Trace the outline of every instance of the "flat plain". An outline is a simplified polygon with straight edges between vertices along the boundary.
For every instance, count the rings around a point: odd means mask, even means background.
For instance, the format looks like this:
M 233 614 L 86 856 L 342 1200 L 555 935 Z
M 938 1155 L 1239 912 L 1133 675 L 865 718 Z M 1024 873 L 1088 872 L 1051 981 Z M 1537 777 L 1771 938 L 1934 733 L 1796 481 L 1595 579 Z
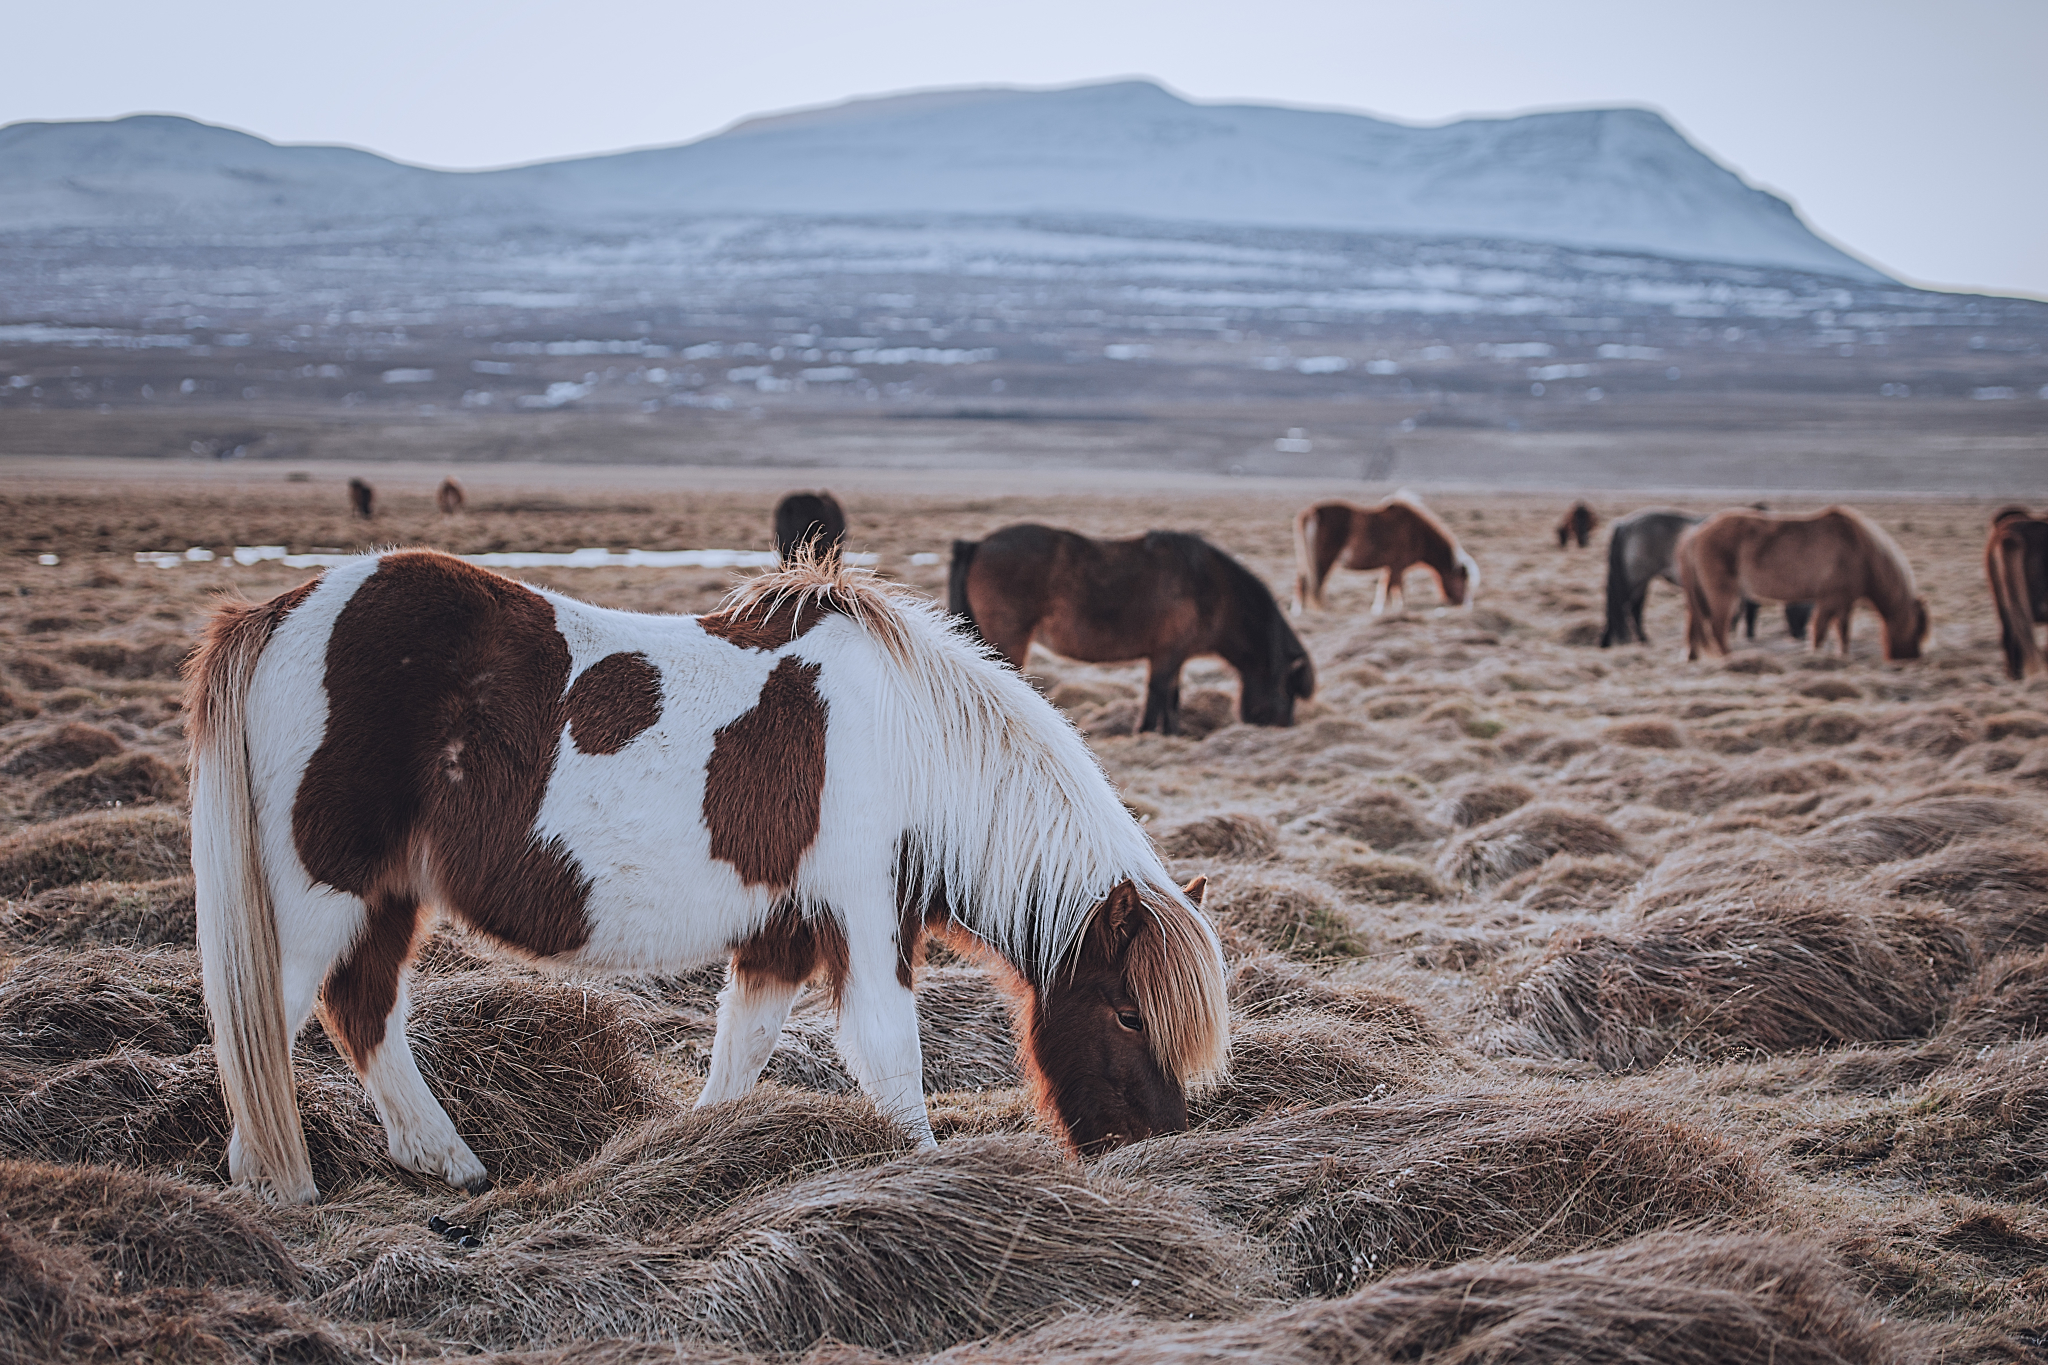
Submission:
M 1231 724 L 1236 680 L 1214 661 L 1189 667 L 1186 737 L 1135 736 L 1142 671 L 1034 657 L 1032 669 L 1183 877 L 1204 873 L 1232 972 L 1234 1072 L 1193 1102 L 1194 1129 L 1080 1163 L 1034 1125 L 1016 1072 L 1002 994 L 971 964 L 935 960 L 919 984 L 938 1153 L 921 1156 L 859 1096 L 834 1053 L 824 1001 L 802 1003 L 753 1098 L 697 1113 L 719 969 L 644 980 L 553 980 L 444 928 L 418 957 L 413 1031 L 425 1073 L 499 1184 L 474 1202 L 392 1166 L 368 1102 L 316 1022 L 299 1041 L 299 1086 L 324 1202 L 279 1210 L 223 1183 L 224 1128 L 194 953 L 178 668 L 220 592 L 267 598 L 306 572 L 230 559 L 235 545 L 335 551 L 424 542 L 455 551 L 767 547 L 770 506 L 791 479 L 833 486 L 882 574 L 942 595 L 949 542 L 1028 519 L 1104 534 L 1197 529 L 1287 592 L 1293 512 L 1335 485 L 1164 474 L 464 466 L 469 510 L 434 513 L 438 466 L 383 465 L 375 522 L 350 519 L 338 465 L 13 461 L 0 504 L 0 1360 L 647 1360 L 2006 1361 L 2048 1356 L 2048 682 L 2005 679 L 1980 558 L 1990 501 L 1900 496 L 1861 504 L 1902 544 L 1934 609 L 1927 658 L 1886 664 L 1867 608 L 1846 661 L 1787 638 L 1774 610 L 1730 659 L 1684 663 L 1678 594 L 1653 586 L 1646 646 L 1598 649 L 1604 555 L 1554 544 L 1568 495 L 1431 494 L 1484 572 L 1476 607 L 1446 610 L 1419 573 L 1406 612 L 1372 617 L 1370 581 L 1340 573 L 1325 612 L 1298 619 L 1321 684 L 1291 730 Z M 610 607 L 694 613 L 713 606 L 735 575 L 702 569 L 551 569 L 519 575 Z M 459 1251 L 425 1227 L 437 1213 L 485 1228 L 481 1249 Z M 199 548 L 216 557 L 146 568 L 135 552 Z M 1603 522 L 1652 498 L 1593 498 Z

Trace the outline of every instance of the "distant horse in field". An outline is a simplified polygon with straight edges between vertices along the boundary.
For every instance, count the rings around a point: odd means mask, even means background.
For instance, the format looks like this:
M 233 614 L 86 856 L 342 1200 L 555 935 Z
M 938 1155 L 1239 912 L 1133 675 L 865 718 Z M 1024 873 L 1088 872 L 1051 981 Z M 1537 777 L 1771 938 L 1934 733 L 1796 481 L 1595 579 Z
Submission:
M 441 514 L 451 516 L 462 512 L 466 503 L 465 493 L 461 484 L 452 476 L 446 476 L 436 492 L 436 505 Z
M 355 517 L 366 520 L 373 519 L 374 490 L 371 485 L 359 478 L 351 478 L 348 485 L 351 507 Z
M 1013 986 L 1021 1060 L 1040 1111 L 1082 1153 L 1187 1127 L 1184 1087 L 1224 1064 L 1229 1013 L 1218 939 L 1195 905 L 1203 883 L 1178 888 L 1073 728 L 1017 675 L 955 632 L 942 614 L 862 572 L 811 556 L 745 584 L 707 617 L 636 615 L 536 590 L 437 552 L 412 550 L 354 559 L 267 603 L 221 606 L 189 671 L 194 777 L 193 850 L 204 988 L 230 1114 L 229 1174 L 288 1202 L 317 1197 L 293 1087 L 292 1042 L 314 1008 L 372 1096 L 397 1163 L 476 1192 L 489 1177 L 424 1083 L 407 1043 L 407 962 L 438 910 L 544 967 L 658 973 L 729 957 L 703 1106 L 738 1097 L 756 1082 L 802 984 L 820 979 L 838 1006 L 838 1049 L 867 1095 L 929 1148 L 913 976 L 928 932 L 982 958 Z
M 2008 674 L 2013 680 L 2044 671 L 2044 654 L 2035 636 L 2035 624 L 2048 622 L 2048 519 L 2035 518 L 2024 507 L 2007 507 L 1994 514 L 1986 547 L 1986 572 L 2001 627 L 2001 639 Z
M 1856 601 L 1869 599 L 1882 620 L 1885 658 L 1895 660 L 1917 659 L 1932 629 L 1926 601 L 1917 594 L 1912 571 L 1902 552 L 1882 529 L 1851 508 L 1832 506 L 1808 517 L 1776 516 L 1740 510 L 1718 512 L 1684 534 L 1676 549 L 1677 569 L 1688 607 L 1688 659 L 1697 659 L 1702 652 L 1727 653 L 1728 627 L 1742 599 L 1814 602 L 1813 645 L 1819 651 L 1832 627 L 1838 633 L 1842 654 L 1848 653 L 1851 618 Z
M 1591 508 L 1583 501 L 1576 501 L 1555 528 L 1560 550 L 1567 549 L 1574 537 L 1579 548 L 1586 548 L 1591 534 L 1597 523 L 1597 519 Z
M 1606 600 L 1606 624 L 1599 647 L 1647 641 L 1642 619 L 1650 582 L 1658 577 L 1678 587 L 1674 554 L 1680 536 L 1703 518 L 1670 509 L 1643 509 L 1616 520 L 1610 529 Z M 1804 639 L 1814 606 L 1806 601 L 1785 603 L 1786 630 L 1792 639 Z M 1758 603 L 1745 599 L 1740 607 L 1746 638 L 1755 639 Z
M 1382 504 L 1368 508 L 1339 500 L 1316 504 L 1296 515 L 1295 531 L 1298 571 L 1294 598 L 1296 612 L 1323 607 L 1323 584 L 1334 566 L 1382 572 L 1372 611 L 1382 613 L 1391 597 L 1405 598 L 1402 579 L 1410 568 L 1420 564 L 1435 573 L 1444 599 L 1452 605 L 1470 605 L 1479 582 L 1479 569 L 1446 524 L 1411 494 L 1402 492 Z
M 848 527 L 840 505 L 830 493 L 822 491 L 791 493 L 778 502 L 774 512 L 774 534 L 778 556 L 785 565 L 790 563 L 799 546 L 812 543 L 818 555 L 838 555 Z
M 1265 584 L 1238 562 L 1194 534 L 1157 531 L 1130 540 L 1099 540 L 1042 525 L 1021 524 L 1002 529 L 982 541 L 954 541 L 948 605 L 1021 673 L 1034 637 L 1055 654 L 1085 662 L 1149 661 L 1147 700 L 1139 731 L 1179 732 L 1180 670 L 1189 658 L 1218 654 L 1239 673 L 1239 714 L 1248 725 L 1293 725 L 1295 701 L 1314 695 L 1313 664 Z

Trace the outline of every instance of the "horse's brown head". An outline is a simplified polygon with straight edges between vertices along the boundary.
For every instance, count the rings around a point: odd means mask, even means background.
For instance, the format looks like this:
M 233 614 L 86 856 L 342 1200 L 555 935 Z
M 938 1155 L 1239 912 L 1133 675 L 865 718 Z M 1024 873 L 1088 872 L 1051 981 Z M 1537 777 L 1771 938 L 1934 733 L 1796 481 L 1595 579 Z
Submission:
M 1188 1003 L 1164 1000 L 1147 975 L 1157 975 L 1161 956 L 1176 949 L 1166 942 L 1156 913 L 1128 880 L 1117 887 L 1096 909 L 1070 964 L 1052 981 L 1037 989 L 1030 1002 L 1025 1060 L 1040 1112 L 1058 1121 L 1076 1151 L 1087 1154 L 1189 1127 L 1183 1083 L 1170 1064 L 1174 1031 L 1185 1031 L 1188 1020 L 1165 1016 Z M 1205 883 L 1198 877 L 1185 891 L 1198 905 Z
M 1894 635 L 1888 622 L 1886 626 L 1886 657 L 1895 660 L 1910 660 L 1920 658 L 1924 646 L 1931 635 L 1931 615 L 1925 596 L 1915 596 L 1906 614 L 1905 629 Z

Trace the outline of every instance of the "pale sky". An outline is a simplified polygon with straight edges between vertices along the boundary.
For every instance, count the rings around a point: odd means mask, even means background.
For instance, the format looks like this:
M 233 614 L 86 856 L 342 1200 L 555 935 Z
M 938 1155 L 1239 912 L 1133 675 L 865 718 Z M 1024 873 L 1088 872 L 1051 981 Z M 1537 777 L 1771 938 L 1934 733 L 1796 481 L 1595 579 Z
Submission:
M 1051 86 L 1148 76 L 1195 100 L 1332 107 L 1423 124 L 1467 115 L 1624 104 L 1658 108 L 1725 165 L 1795 202 L 1811 225 L 1851 251 L 1914 283 L 2048 296 L 2048 0 L 1398 0 L 1043 0 L 1001 6 L 949 0 L 777 0 L 763 4 L 682 0 L 359 0 L 311 7 L 268 0 L 100 0 L 86 7 L 13 5 L 0 20 L 0 120 L 102 118 L 137 112 L 175 112 L 285 142 L 341 142 L 426 166 L 476 168 L 693 140 L 753 114 L 908 89 L 989 84 Z

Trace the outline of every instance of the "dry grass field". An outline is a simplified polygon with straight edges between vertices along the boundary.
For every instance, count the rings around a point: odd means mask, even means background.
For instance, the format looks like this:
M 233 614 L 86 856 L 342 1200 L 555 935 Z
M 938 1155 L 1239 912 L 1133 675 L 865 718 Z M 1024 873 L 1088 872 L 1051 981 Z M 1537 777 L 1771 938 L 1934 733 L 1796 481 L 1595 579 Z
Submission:
M 1927 659 L 1886 665 L 1867 608 L 1849 661 L 1786 640 L 1779 615 L 1730 660 L 1684 664 L 1677 593 L 1652 589 L 1649 647 L 1598 650 L 1604 556 L 1553 545 L 1564 496 L 1434 498 L 1485 571 L 1475 610 L 1443 610 L 1421 574 L 1406 614 L 1370 617 L 1371 583 L 1345 574 L 1303 629 L 1322 687 L 1289 731 L 1232 725 L 1233 678 L 1216 663 L 1190 667 L 1187 737 L 1134 736 L 1142 674 L 1036 658 L 1035 669 L 1182 876 L 1203 873 L 1232 964 L 1234 1075 L 1193 1103 L 1194 1130 L 1076 1163 L 1031 1123 L 998 995 L 977 969 L 937 960 L 919 984 L 938 1152 L 921 1155 L 853 1089 L 818 1002 L 801 1005 L 753 1098 L 692 1112 L 708 1058 L 717 967 L 659 980 L 550 980 L 444 929 L 419 957 L 413 1031 L 423 1070 L 498 1183 L 475 1201 L 394 1168 L 363 1093 L 316 1023 L 299 1042 L 299 1084 L 323 1203 L 277 1210 L 223 1184 L 225 1120 L 197 981 L 177 668 L 222 589 L 266 598 L 306 576 L 273 564 L 139 567 L 136 550 L 429 542 L 454 550 L 766 546 L 775 485 L 543 474 L 477 480 L 461 518 L 432 512 L 433 473 L 379 475 L 381 517 L 357 524 L 328 473 L 295 484 L 269 466 L 147 485 L 48 469 L 0 487 L 0 1361 L 394 1361 L 483 1354 L 503 1362 L 828 1361 L 1777 1362 L 2048 1360 L 2048 683 L 2005 681 L 1980 561 L 1987 502 L 1866 503 L 1909 554 L 1936 616 Z M 856 547 L 920 590 L 942 593 L 948 542 L 1029 518 L 1101 533 L 1198 528 L 1284 590 L 1291 577 L 1289 517 L 1311 495 L 1265 483 L 1177 492 L 1154 491 L 839 480 Z M 609 606 L 690 613 L 713 605 L 733 576 L 704 570 L 563 569 L 522 575 Z M 483 1229 L 483 1247 L 459 1251 L 425 1226 L 438 1213 Z M 1594 499 L 1603 521 L 1649 500 Z

